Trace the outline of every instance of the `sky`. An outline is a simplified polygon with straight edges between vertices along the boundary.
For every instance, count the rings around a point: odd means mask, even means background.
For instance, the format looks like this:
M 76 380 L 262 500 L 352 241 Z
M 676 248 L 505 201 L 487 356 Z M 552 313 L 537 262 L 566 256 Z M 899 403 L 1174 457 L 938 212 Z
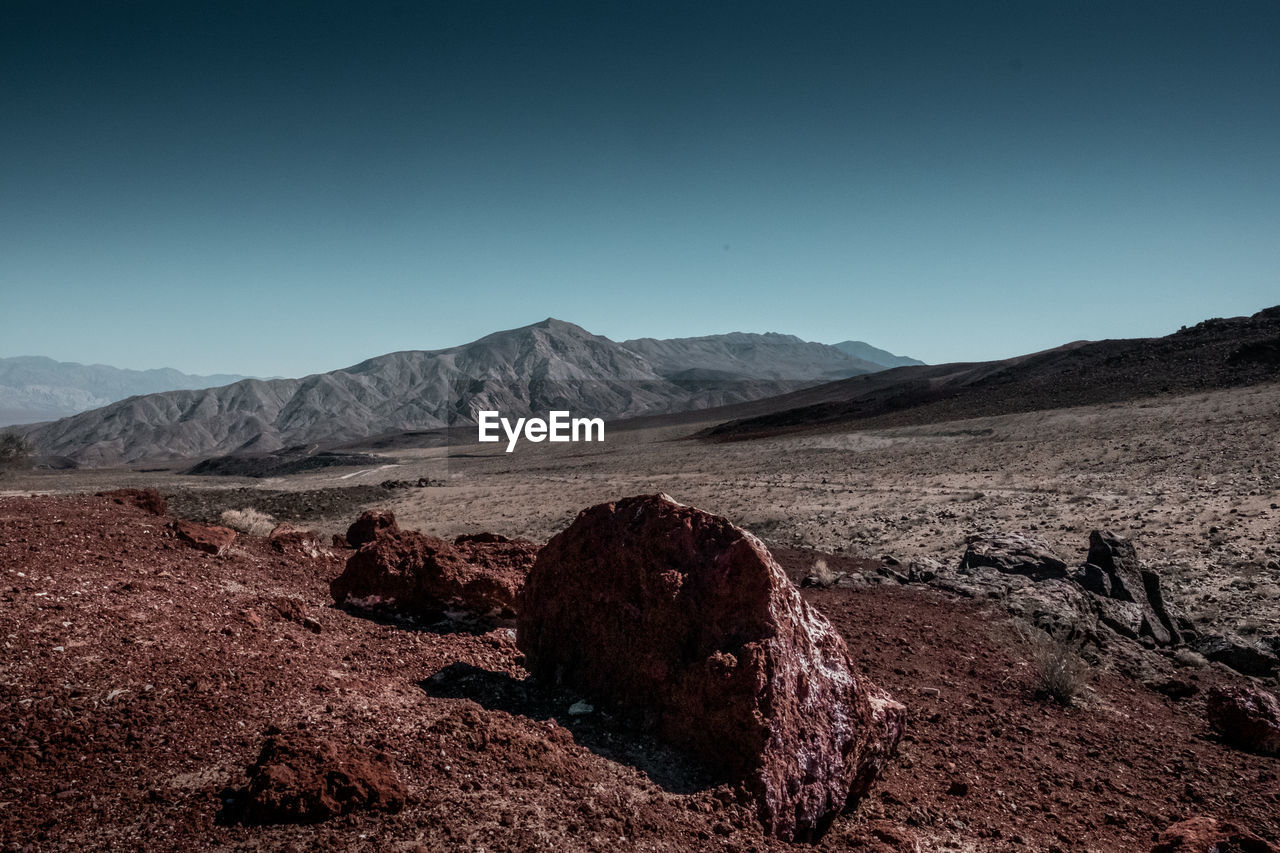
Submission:
M 1280 300 L 1280 4 L 1265 2 L 749 2 L 492 2 L 356 2 L 3 0 L 0 12 L 0 356 L 35 355 L 124 367 L 292 376 L 335 369 L 393 350 L 442 348 L 554 316 L 615 339 L 774 331 L 831 343 L 853 338 L 931 362 L 1001 358 L 1078 340 L 1165 334 L 1208 317 L 1251 314 Z

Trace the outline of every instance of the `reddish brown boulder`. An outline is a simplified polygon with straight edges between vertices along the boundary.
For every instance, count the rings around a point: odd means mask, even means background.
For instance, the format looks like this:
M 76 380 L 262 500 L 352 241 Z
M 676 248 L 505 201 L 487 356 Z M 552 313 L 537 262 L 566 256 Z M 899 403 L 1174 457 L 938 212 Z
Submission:
M 1172 825 L 1160 834 L 1155 845 L 1151 849 L 1151 853 L 1276 853 L 1275 848 L 1259 837 L 1230 823 L 1207 817 L 1194 817 Z
M 904 708 L 854 670 L 844 640 L 822 615 L 810 608 L 760 541 L 722 518 L 679 504 L 667 496 L 650 494 L 586 509 L 542 549 L 522 595 L 517 642 L 536 678 L 568 684 L 594 701 L 610 703 L 649 719 L 660 736 L 746 788 L 754 795 L 765 830 L 785 840 L 816 840 L 842 810 L 865 793 L 902 736 Z
M 393 533 L 398 533 L 399 529 L 394 514 L 389 511 L 379 510 L 370 510 L 362 513 L 349 527 L 345 537 L 348 548 L 357 549 L 363 545 L 376 539 L 379 532 L 384 530 Z
M 1265 754 L 1280 754 L 1280 703 L 1274 695 L 1251 685 L 1241 685 L 1228 687 L 1213 687 L 1207 697 L 1207 716 L 1211 725 L 1230 744 L 1249 751 Z
M 107 498 L 118 504 L 132 506 L 156 516 L 164 516 L 168 514 L 167 503 L 162 495 L 155 489 L 122 488 L 114 490 L 99 492 L 95 496 Z
M 462 550 L 438 538 L 399 529 L 391 513 L 384 513 L 374 539 L 366 542 L 348 559 L 344 572 L 329 585 L 334 600 L 341 606 L 408 617 L 435 616 L 448 611 L 461 611 L 478 615 L 512 615 L 532 557 L 532 543 L 471 543 Z
M 248 768 L 249 784 L 244 792 L 240 820 L 249 824 L 311 823 L 363 808 L 398 812 L 405 803 L 406 791 L 386 756 L 336 744 L 329 740 L 293 733 L 270 735 L 255 763 Z
M 231 545 L 237 535 L 235 531 L 225 527 L 204 524 L 178 519 L 168 525 L 178 539 L 198 550 L 215 555 L 220 555 Z
M 319 557 L 323 549 L 319 535 L 313 531 L 298 528 L 286 522 L 278 524 L 268 535 L 268 540 L 273 549 L 282 553 L 298 553 L 311 558 Z

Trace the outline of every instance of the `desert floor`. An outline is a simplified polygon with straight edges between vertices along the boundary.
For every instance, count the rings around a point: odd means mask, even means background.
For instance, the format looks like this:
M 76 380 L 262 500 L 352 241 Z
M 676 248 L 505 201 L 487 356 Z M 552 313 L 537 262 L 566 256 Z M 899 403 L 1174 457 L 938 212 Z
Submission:
M 611 430 L 603 445 L 521 445 L 510 455 L 490 444 L 395 452 L 384 467 L 320 472 L 273 481 L 197 477 L 161 470 L 39 471 L 6 475 L 1 503 L 5 649 L 0 674 L 6 704 L 0 848 L 432 849 L 781 849 L 712 788 L 663 784 L 651 746 L 564 716 L 572 697 L 544 697 L 501 681 L 523 675 L 506 629 L 483 635 L 406 630 L 333 609 L 327 584 L 342 568 L 341 551 L 316 559 L 274 554 L 260 538 L 245 536 L 225 558 L 197 554 L 156 535 L 158 519 L 96 499 L 57 496 L 123 486 L 156 486 L 177 513 L 215 520 L 223 510 L 261 505 L 326 532 L 340 532 L 366 504 L 392 508 L 404 526 L 449 536 L 482 530 L 545 540 L 594 502 L 658 490 L 729 518 L 764 537 L 797 580 L 816 557 L 956 561 L 969 534 L 987 530 L 1033 531 L 1071 562 L 1083 560 L 1089 530 L 1106 527 L 1134 539 L 1141 557 L 1164 573 L 1170 601 L 1209 623 L 1260 638 L 1280 631 L 1280 385 L 1225 392 L 878 431 L 810 434 L 725 445 L 689 440 L 690 425 Z M 834 828 L 824 847 L 878 850 L 1144 850 L 1157 830 L 1194 813 L 1232 818 L 1275 840 L 1276 761 L 1228 749 L 1209 732 L 1200 699 L 1177 701 L 1113 670 L 1099 672 L 1080 707 L 1064 708 L 1036 699 L 1026 651 L 997 608 L 919 586 L 805 591 L 844 634 L 861 669 L 909 705 L 909 738 L 873 796 Z M 410 790 L 410 804 L 399 816 L 351 815 L 307 829 L 228 826 L 218 815 L 224 787 L 238 785 L 269 727 L 307 730 L 391 753 Z M 428 679 L 462 661 L 490 674 L 437 689 Z M 1215 665 L 1184 675 L 1205 685 L 1239 677 Z M 285 615 L 298 607 L 319 620 L 316 634 Z M 420 477 L 443 485 L 383 488 L 380 482 Z
M 687 438 L 699 425 L 608 430 L 604 444 L 533 444 L 523 441 L 509 454 L 498 444 L 474 444 L 394 452 L 385 467 L 322 472 L 265 480 L 181 476 L 167 471 L 36 472 L 0 481 L 4 494 L 82 492 L 123 485 L 155 486 L 164 492 L 203 496 L 199 514 L 214 520 L 219 509 L 251 504 L 261 490 L 299 492 L 291 515 L 329 533 L 344 530 L 359 505 L 391 507 L 404 526 L 439 535 L 486 530 L 543 541 L 564 527 L 586 506 L 634 494 L 664 491 L 678 500 L 725 516 L 772 543 L 863 556 L 891 555 L 905 563 L 923 558 L 957 560 L 970 533 L 1002 530 L 1032 532 L 1047 540 L 1068 563 L 1083 561 L 1089 530 L 1106 527 L 1133 540 L 1143 560 L 1163 573 L 1174 601 L 1195 617 L 1250 636 L 1280 633 L 1280 383 L 1242 389 L 901 428 L 788 436 L 736 443 L 711 443 Z M 423 475 L 448 485 L 385 491 L 374 487 L 387 478 L 415 480 Z

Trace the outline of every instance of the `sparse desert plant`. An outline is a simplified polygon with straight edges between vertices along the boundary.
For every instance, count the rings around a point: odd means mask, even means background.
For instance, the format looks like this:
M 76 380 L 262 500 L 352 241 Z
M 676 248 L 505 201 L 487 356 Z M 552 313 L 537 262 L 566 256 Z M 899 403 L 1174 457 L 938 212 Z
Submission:
M 812 585 L 823 587 L 831 587 L 839 580 L 839 574 L 830 568 L 825 558 L 818 558 L 814 563 L 808 576 Z
M 221 523 L 225 526 L 243 533 L 256 536 L 267 536 L 277 523 L 272 515 L 250 507 L 237 510 L 226 510 L 220 515 Z
M 1070 706 L 1077 700 L 1093 676 L 1092 666 L 1081 657 L 1085 641 L 1084 632 L 1074 625 L 1060 629 L 1055 633 L 1045 631 L 1019 623 L 1018 632 L 1028 652 L 1032 668 L 1037 680 L 1039 692 L 1065 706 Z
M 7 431 L 0 434 L 0 471 L 27 466 L 31 463 L 34 452 L 34 447 L 28 438 L 14 431 Z

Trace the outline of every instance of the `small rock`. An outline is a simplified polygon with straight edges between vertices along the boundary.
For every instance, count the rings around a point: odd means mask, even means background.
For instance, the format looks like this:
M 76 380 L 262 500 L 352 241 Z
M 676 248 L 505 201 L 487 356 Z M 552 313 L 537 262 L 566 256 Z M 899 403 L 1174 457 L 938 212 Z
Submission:
M 1214 687 L 1207 697 L 1207 716 L 1212 727 L 1222 735 L 1223 739 L 1234 746 L 1250 751 L 1265 754 L 1280 754 L 1280 703 L 1274 695 L 1250 684 L 1230 687 Z
M 313 633 L 321 633 L 322 629 L 321 623 L 314 617 L 308 616 L 302 620 L 302 626 Z
M 590 714 L 594 712 L 594 706 L 583 701 L 577 701 L 568 707 L 568 714 L 574 716 Z
M 248 768 L 249 785 L 241 794 L 239 820 L 249 824 L 312 823 L 362 808 L 397 811 L 405 804 L 406 792 L 387 756 L 300 733 L 272 735 L 268 737 L 254 765 Z
M 1151 684 L 1152 689 L 1176 701 L 1190 697 L 1199 692 L 1199 686 L 1188 681 L 1174 677 L 1170 677 L 1158 681 Z
M 237 535 L 236 531 L 216 525 L 207 525 L 179 519 L 170 522 L 168 526 L 179 539 L 197 550 L 217 556 L 223 554 L 235 540 Z

